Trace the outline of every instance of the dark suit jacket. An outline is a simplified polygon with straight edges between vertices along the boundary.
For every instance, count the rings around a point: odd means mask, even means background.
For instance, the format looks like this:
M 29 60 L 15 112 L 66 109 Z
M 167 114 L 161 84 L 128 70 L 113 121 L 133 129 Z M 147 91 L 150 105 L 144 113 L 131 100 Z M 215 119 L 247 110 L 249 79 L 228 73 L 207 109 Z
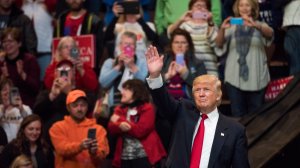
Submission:
M 171 145 L 168 157 L 166 163 L 166 167 L 177 168 L 189 168 L 190 162 L 191 151 L 194 128 L 200 116 L 200 112 L 196 108 L 193 101 L 182 99 L 178 101 L 172 98 L 168 93 L 165 87 L 161 87 L 150 91 L 154 102 L 161 116 L 165 117 L 173 123 L 173 131 Z M 220 115 L 217 125 L 208 166 L 210 168 L 224 168 L 228 167 L 237 168 L 248 168 L 249 166 L 247 146 L 247 139 L 245 133 L 245 128 L 240 124 L 232 120 L 221 114 Z

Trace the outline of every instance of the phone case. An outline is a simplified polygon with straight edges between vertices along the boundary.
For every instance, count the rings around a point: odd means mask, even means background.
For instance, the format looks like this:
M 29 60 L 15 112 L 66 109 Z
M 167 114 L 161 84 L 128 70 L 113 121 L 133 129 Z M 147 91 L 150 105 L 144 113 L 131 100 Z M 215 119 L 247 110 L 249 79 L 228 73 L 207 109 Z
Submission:
M 123 50 L 123 52 L 126 56 L 131 57 L 135 56 L 134 55 L 134 48 L 133 48 L 130 46 L 125 46 Z
M 122 6 L 124 10 L 123 14 L 140 14 L 140 12 L 139 7 L 140 9 L 139 2 L 137 1 L 124 1 L 117 3 Z
M 197 12 L 193 12 L 192 17 L 195 19 L 207 19 L 208 15 L 208 13 L 207 12 L 195 11 Z
M 86 136 L 90 139 L 95 139 L 96 137 L 96 128 L 89 128 L 88 131 L 88 135 Z
M 231 18 L 230 20 L 230 24 L 233 25 L 243 25 L 243 19 L 241 18 Z
M 176 63 L 180 65 L 184 65 L 185 63 L 184 59 L 184 55 L 182 54 L 177 54 L 176 57 Z
M 72 56 L 75 60 L 76 59 L 79 57 L 79 52 L 78 48 L 74 47 L 72 48 L 71 48 L 70 52 L 71 58 Z

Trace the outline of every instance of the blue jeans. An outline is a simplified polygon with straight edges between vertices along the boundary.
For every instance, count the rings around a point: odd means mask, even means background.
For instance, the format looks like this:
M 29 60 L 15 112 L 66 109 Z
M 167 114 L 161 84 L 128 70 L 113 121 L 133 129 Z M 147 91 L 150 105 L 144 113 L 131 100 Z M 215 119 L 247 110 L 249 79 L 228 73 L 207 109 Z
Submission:
M 240 90 L 240 89 L 233 86 L 228 83 L 225 84 L 227 92 L 231 103 L 231 110 L 232 116 L 237 117 L 241 117 L 249 113 L 255 112 L 258 108 L 262 106 L 264 102 L 265 88 L 261 90 L 257 91 L 246 91 Z
M 290 75 L 295 75 L 300 72 L 300 50 L 299 46 L 300 42 L 300 26 L 291 26 L 289 27 L 288 27 L 284 41 L 284 48 L 288 55 L 289 63 Z
M 50 63 L 51 61 L 51 53 L 48 55 L 49 54 L 41 55 L 37 58 L 38 65 L 39 63 L 40 71 L 40 81 L 43 81 L 44 79 L 46 69 Z

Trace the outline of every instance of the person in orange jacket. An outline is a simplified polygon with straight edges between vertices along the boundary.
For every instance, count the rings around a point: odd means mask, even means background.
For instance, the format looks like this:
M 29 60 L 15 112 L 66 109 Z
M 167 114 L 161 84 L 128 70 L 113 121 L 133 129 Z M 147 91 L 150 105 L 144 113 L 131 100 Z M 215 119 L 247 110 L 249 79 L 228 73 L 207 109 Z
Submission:
M 65 116 L 64 120 L 56 122 L 50 129 L 49 133 L 50 133 L 51 140 L 55 149 L 55 167 L 73 168 L 76 167 L 92 168 L 99 167 L 101 160 L 104 159 L 109 152 L 109 148 L 107 139 L 106 134 L 107 136 L 106 130 L 101 126 L 96 124 L 96 119 L 89 119 L 85 117 L 88 107 L 87 98 L 85 93 L 81 90 L 74 90 L 69 92 L 67 96 L 66 101 L 67 108 L 70 114 L 69 116 Z M 91 134 L 90 130 L 95 131 Z M 88 134 L 93 136 L 88 136 Z

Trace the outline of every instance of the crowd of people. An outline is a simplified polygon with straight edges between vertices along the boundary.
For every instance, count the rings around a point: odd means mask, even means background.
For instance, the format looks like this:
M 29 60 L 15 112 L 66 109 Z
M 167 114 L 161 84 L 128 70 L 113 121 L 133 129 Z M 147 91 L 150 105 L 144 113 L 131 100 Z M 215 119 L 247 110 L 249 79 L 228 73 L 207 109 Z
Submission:
M 164 166 L 173 168 L 224 167 L 250 167 L 247 152 L 247 139 L 244 127 L 235 119 L 253 113 L 263 105 L 266 88 L 271 79 L 268 62 L 277 45 L 283 43 L 288 59 L 290 76 L 300 73 L 300 53 L 297 45 L 300 41 L 300 0 L 294 0 L 257 0 L 124 0 L 124 2 L 113 0 L 0 0 L 0 168 L 19 167 L 64 167 L 68 168 L 81 167 L 92 168 L 96 167 L 147 168 Z M 77 38 L 87 35 L 92 38 L 94 58 L 87 61 Z M 228 95 L 231 107 L 231 117 L 226 116 L 218 109 L 224 92 Z M 284 41 L 278 36 L 279 32 L 287 32 Z M 112 160 L 108 164 L 104 160 Z

